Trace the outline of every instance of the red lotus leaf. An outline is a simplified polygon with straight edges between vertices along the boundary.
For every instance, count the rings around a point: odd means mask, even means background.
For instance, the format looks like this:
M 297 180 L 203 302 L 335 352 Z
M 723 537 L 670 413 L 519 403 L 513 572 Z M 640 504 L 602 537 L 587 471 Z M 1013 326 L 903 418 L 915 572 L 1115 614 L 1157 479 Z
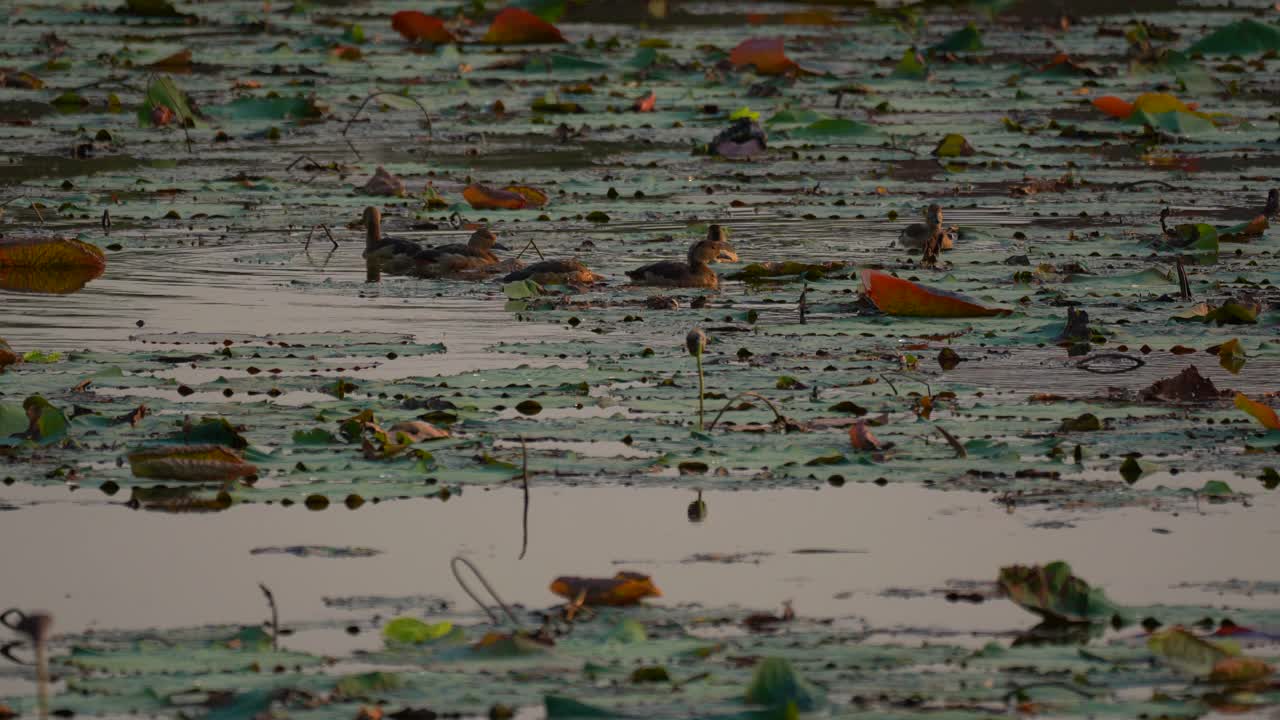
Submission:
M 986 306 L 975 300 L 960 294 L 921 285 L 875 270 L 864 269 L 861 273 L 864 294 L 883 312 L 889 315 L 904 316 L 957 318 L 964 317 L 984 317 L 1010 314 L 1010 309 Z
M 443 20 L 418 11 L 407 10 L 397 12 L 392 15 L 391 25 L 401 36 L 410 41 L 423 41 L 440 44 L 456 42 L 456 36 L 445 28 Z
M 785 55 L 783 40 L 779 38 L 756 38 L 744 40 L 730 52 L 730 62 L 737 67 L 754 66 L 757 72 L 764 75 L 774 75 L 783 74 L 796 70 L 799 66 Z
M 1134 105 L 1116 96 L 1102 96 L 1091 101 L 1095 108 L 1112 117 L 1119 119 L 1126 119 L 1134 112 Z
M 646 95 L 635 100 L 633 106 L 633 110 L 637 112 L 650 112 L 654 111 L 656 103 L 656 93 L 651 91 Z
M 566 41 L 558 28 L 525 10 L 513 7 L 508 7 L 500 12 L 494 19 L 482 41 L 491 44 L 521 44 L 562 43 Z

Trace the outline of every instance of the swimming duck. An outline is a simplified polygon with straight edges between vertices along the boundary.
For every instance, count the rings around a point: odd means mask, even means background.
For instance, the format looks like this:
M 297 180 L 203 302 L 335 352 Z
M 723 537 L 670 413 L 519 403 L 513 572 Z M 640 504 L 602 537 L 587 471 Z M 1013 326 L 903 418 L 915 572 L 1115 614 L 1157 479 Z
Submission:
M 704 240 L 693 244 L 688 251 L 687 262 L 671 261 L 663 261 L 643 266 L 625 273 L 632 279 L 633 284 L 640 285 L 668 287 L 693 287 L 714 288 L 718 287 L 718 276 L 709 266 L 710 262 L 714 261 L 718 254 L 718 250 Z
M 925 223 L 914 223 L 905 227 L 900 233 L 897 244 L 907 249 L 925 249 L 930 240 L 936 232 L 942 234 L 940 250 L 948 250 L 953 249 L 956 231 L 954 227 L 942 227 L 943 217 L 941 206 L 937 204 L 931 204 L 924 212 Z
M 381 230 L 381 214 L 378 208 L 370 206 L 363 211 L 363 220 L 366 231 L 366 247 L 361 256 L 373 263 L 382 271 L 393 274 L 410 274 L 415 266 L 414 259 L 423 248 L 416 243 L 408 240 L 383 236 Z
M 414 259 L 415 267 L 410 273 L 419 277 L 448 277 L 466 273 L 472 274 L 498 264 L 499 260 L 492 249 L 507 249 L 498 243 L 495 235 L 487 229 L 482 228 L 475 231 L 466 244 L 452 244 L 421 249 Z
M 727 239 L 727 233 L 719 224 L 713 224 L 708 227 L 707 237 L 698 243 L 714 249 L 716 254 L 710 262 L 737 262 L 740 258 Z
M 384 272 L 422 277 L 448 277 L 479 270 L 498 263 L 498 258 L 492 253 L 493 249 L 507 249 L 498 243 L 494 234 L 487 229 L 476 230 L 466 244 L 452 244 L 434 247 L 424 247 L 408 240 L 381 236 L 381 214 L 377 207 L 366 207 L 363 218 L 366 226 L 366 247 L 363 256 Z
M 577 259 L 568 260 L 543 260 L 517 271 L 510 273 L 503 278 L 504 283 L 525 280 L 531 280 L 542 285 L 554 284 L 565 285 L 585 285 L 603 281 L 603 277 L 594 273 Z

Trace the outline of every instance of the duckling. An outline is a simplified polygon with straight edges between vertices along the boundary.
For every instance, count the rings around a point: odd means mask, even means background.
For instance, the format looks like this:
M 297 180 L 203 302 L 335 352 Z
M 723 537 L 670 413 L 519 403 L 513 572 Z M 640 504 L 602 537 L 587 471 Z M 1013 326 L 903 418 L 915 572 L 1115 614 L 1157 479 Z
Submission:
M 924 212 L 925 223 L 914 223 L 907 226 L 901 231 L 897 242 L 899 246 L 909 249 L 924 249 L 935 233 L 942 233 L 941 250 L 948 250 L 953 249 L 956 231 L 954 226 L 944 228 L 942 224 L 943 220 L 942 208 L 937 204 L 931 204 Z
M 576 259 L 568 260 L 543 260 L 517 271 L 510 273 L 503 278 L 504 283 L 529 279 L 541 285 L 555 284 L 564 285 L 585 285 L 603 281 L 604 277 L 594 273 Z
M 487 267 L 497 265 L 499 261 L 492 249 L 508 249 L 498 243 L 495 235 L 487 229 L 482 228 L 475 231 L 466 244 L 453 244 L 421 249 L 414 259 L 415 267 L 410 273 L 419 277 L 446 277 L 483 270 Z
M 715 260 L 719 251 L 704 240 L 692 245 L 688 252 L 687 262 L 665 261 L 646 265 L 626 273 L 632 280 L 633 284 L 640 285 L 668 287 L 693 287 L 718 288 L 718 275 L 709 267 L 709 263 Z
M 714 257 L 710 262 L 739 262 L 739 256 L 727 239 L 727 232 L 719 224 L 713 224 L 708 227 L 707 237 L 698 244 L 706 245 L 714 249 L 716 253 Z
M 383 236 L 381 230 L 381 214 L 378 208 L 370 206 L 363 211 L 363 220 L 366 231 L 366 246 L 362 256 L 373 263 L 382 271 L 392 274 L 410 274 L 415 266 L 415 258 L 423 249 L 419 244 L 408 240 Z

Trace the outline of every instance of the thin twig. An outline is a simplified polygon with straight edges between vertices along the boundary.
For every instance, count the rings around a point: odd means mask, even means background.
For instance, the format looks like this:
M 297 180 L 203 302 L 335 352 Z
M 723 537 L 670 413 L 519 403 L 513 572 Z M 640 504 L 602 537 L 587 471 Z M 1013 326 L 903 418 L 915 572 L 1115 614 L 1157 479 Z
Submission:
M 308 160 L 318 169 L 311 172 L 317 172 L 324 169 L 322 165 L 308 155 L 303 154 L 298 156 L 297 158 L 286 167 L 286 172 L 291 171 L 297 164 L 303 160 Z
M 335 250 L 340 246 L 333 236 L 326 224 L 320 224 L 316 226 L 313 226 L 309 232 L 304 246 L 304 250 L 308 250 L 315 230 L 317 227 L 323 229 L 328 238 L 331 242 Z
M 932 426 L 945 438 L 956 454 L 956 458 L 967 458 L 967 452 L 963 445 L 959 442 L 957 438 L 941 426 L 935 423 Z
M 266 598 L 271 612 L 272 644 L 272 648 L 273 652 L 280 650 L 278 644 L 279 636 L 278 609 L 272 592 L 265 584 L 260 582 L 259 586 Z
M 429 138 L 434 141 L 433 129 L 430 116 L 425 107 L 417 100 L 411 96 L 388 92 L 379 91 L 369 95 L 362 101 L 357 110 L 347 122 L 344 126 L 341 135 L 346 139 L 348 130 L 366 106 L 372 99 L 381 95 L 393 95 L 409 100 L 419 107 L 423 114 L 426 120 Z M 347 140 L 349 146 L 355 152 L 354 146 Z M 359 158 L 359 152 L 355 153 Z
M 540 260 L 545 260 L 545 257 L 536 244 L 534 239 L 530 237 L 529 241 L 516 257 L 515 260 L 518 261 L 531 246 L 537 253 Z
M 522 460 L 523 498 L 522 533 L 522 548 L 518 559 L 523 560 L 527 552 L 528 540 L 528 526 L 530 501 L 529 484 L 530 479 L 528 465 L 528 459 L 526 442 L 523 434 L 521 438 Z
M 897 389 L 893 382 L 883 372 L 880 376 L 885 382 L 889 384 L 895 396 L 899 394 Z
M 1121 353 L 1101 353 L 1083 359 L 1076 363 L 1076 368 L 1097 374 L 1119 374 L 1135 370 L 1145 365 L 1145 360 L 1138 357 Z M 1101 370 L 1092 368 L 1089 364 L 1103 359 L 1122 359 L 1133 363 L 1131 366 L 1116 370 Z
M 1112 187 L 1116 189 L 1130 189 L 1141 185 L 1148 184 L 1158 185 L 1164 188 L 1172 190 L 1179 190 L 1180 188 L 1162 180 L 1154 179 L 1145 179 L 1126 183 L 1118 184 Z
M 804 285 L 798 301 L 799 323 L 803 325 L 806 324 L 806 314 L 807 308 L 806 297 L 808 290 L 807 282 Z
M 500 623 L 498 616 L 486 605 L 464 581 L 458 569 L 459 563 L 466 565 L 480 582 L 492 598 L 503 611 L 512 624 L 518 629 L 520 628 L 519 620 L 491 586 L 487 580 L 473 563 L 465 557 L 455 556 L 451 561 L 451 569 L 455 578 L 466 594 L 482 608 L 490 619 L 495 625 Z
M 721 417 L 732 405 L 736 401 L 744 397 L 754 397 L 764 402 L 775 413 L 775 422 L 785 423 L 786 419 L 781 413 L 775 404 L 766 397 L 754 391 L 744 391 L 730 399 L 722 409 L 717 414 L 711 423 L 706 428 L 707 433 L 713 430 Z

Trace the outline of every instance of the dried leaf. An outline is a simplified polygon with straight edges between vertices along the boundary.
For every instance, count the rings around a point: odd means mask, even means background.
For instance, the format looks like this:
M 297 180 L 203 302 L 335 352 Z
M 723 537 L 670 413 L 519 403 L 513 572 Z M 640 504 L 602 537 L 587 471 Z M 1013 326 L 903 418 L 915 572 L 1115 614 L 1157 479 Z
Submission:
M 361 188 L 363 193 L 370 195 L 400 197 L 407 196 L 407 189 L 403 180 L 385 170 L 382 166 L 378 166 L 374 174 L 366 184 Z
M 624 606 L 636 604 L 646 597 L 661 597 L 662 593 L 654 584 L 649 576 L 632 572 L 620 572 L 612 578 L 588 578 L 565 576 L 555 579 L 550 587 L 552 593 L 576 602 L 581 595 L 583 605 L 594 606 Z
M 449 432 L 424 421 L 407 421 L 397 423 L 390 428 L 390 435 L 396 443 L 415 443 L 430 440 L 451 437 Z
M 852 446 L 856 449 L 863 451 L 877 451 L 883 449 L 883 444 L 871 431 L 866 421 L 862 419 L 857 419 L 849 429 L 848 433 Z

